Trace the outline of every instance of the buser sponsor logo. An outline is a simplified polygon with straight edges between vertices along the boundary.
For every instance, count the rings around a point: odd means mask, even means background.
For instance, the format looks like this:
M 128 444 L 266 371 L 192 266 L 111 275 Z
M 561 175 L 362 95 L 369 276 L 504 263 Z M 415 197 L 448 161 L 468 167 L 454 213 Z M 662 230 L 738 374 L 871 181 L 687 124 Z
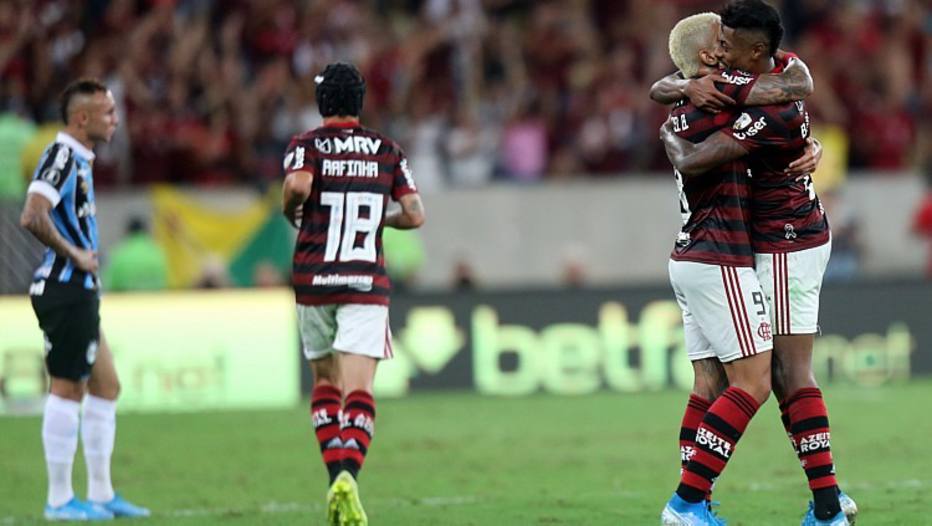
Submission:
M 799 452 L 802 453 L 816 451 L 830 448 L 830 432 L 822 432 L 824 433 L 819 433 L 803 438 L 799 443 Z
M 700 427 L 697 431 L 696 442 L 699 445 L 705 446 L 727 459 L 730 458 L 732 447 L 729 442 L 713 433 L 708 429 Z
M 742 130 L 746 128 L 751 124 L 752 120 L 751 116 L 747 113 L 742 113 L 738 119 L 734 122 L 733 129 L 736 130 Z
M 740 86 L 749 84 L 753 81 L 753 77 L 738 73 L 736 74 L 731 74 L 726 72 L 722 72 L 721 75 L 731 84 Z
M 766 117 L 762 115 L 759 119 L 749 126 L 744 126 L 745 132 L 738 132 L 734 133 L 734 137 L 740 140 L 743 140 L 749 137 L 752 137 L 756 135 L 767 126 Z M 737 126 L 741 120 L 739 117 L 739 121 L 736 123 L 736 129 L 740 129 Z

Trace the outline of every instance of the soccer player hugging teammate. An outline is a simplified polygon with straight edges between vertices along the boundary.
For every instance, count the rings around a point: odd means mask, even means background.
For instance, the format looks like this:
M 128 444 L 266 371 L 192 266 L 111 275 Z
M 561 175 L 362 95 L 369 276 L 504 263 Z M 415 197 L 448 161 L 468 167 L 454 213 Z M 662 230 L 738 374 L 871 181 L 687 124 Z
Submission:
M 28 189 L 21 224 L 47 247 L 42 261 L 34 274 L 30 292 L 32 305 L 45 338 L 46 364 L 51 381 L 42 421 L 42 439 L 48 474 L 48 494 L 44 514 L 47 519 L 66 521 L 105 520 L 118 516 L 140 517 L 149 515 L 149 511 L 130 503 L 114 492 L 111 482 L 110 463 L 115 441 L 116 401 L 120 387 L 111 352 L 100 330 L 98 262 L 97 258 L 98 238 L 92 170 L 95 145 L 110 141 L 118 123 L 113 96 L 105 86 L 96 80 L 84 79 L 72 83 L 63 91 L 60 108 L 65 127 L 45 150 Z M 82 501 L 74 496 L 72 485 L 72 468 L 80 431 L 87 466 L 88 500 Z
M 810 133 L 809 119 L 803 101 L 772 101 L 769 105 L 744 107 L 731 113 L 726 126 L 698 141 L 677 137 L 677 123 L 671 119 L 660 131 L 670 160 L 683 177 L 705 177 L 708 172 L 737 161 L 747 162 L 751 186 L 750 236 L 758 281 L 767 299 L 760 312 L 770 311 L 771 324 L 757 327 L 758 336 L 773 332 L 772 387 L 780 403 L 784 425 L 807 476 L 814 500 L 804 517 L 803 525 L 847 525 L 856 513 L 856 506 L 837 486 L 831 452 L 827 411 L 811 371 L 812 348 L 817 326 L 819 291 L 830 248 L 830 236 L 827 220 L 813 189 L 809 170 L 792 161 L 804 153 Z M 767 74 L 779 71 L 782 65 L 773 60 L 784 31 L 777 10 L 760 0 L 738 0 L 727 4 L 721 15 L 721 38 L 715 55 L 726 66 L 751 73 L 744 89 L 752 90 Z M 697 432 L 696 453 L 685 469 L 678 495 L 690 503 L 696 500 L 698 491 L 709 490 L 711 482 L 726 464 L 731 449 L 716 448 L 722 439 L 728 445 L 738 438 L 747 420 L 715 413 L 718 400 L 710 407 Z M 691 507 L 681 506 L 685 513 L 679 518 L 669 504 L 664 513 L 665 524 L 709 524 L 716 519 L 709 516 L 690 519 Z M 741 387 L 726 364 L 730 389 Z M 710 437 L 702 428 L 708 424 L 721 434 Z M 758 383 L 771 385 L 770 378 L 760 378 Z M 745 404 L 744 410 L 756 410 L 756 406 Z
M 389 138 L 360 124 L 359 119 L 365 92 L 365 80 L 354 66 L 343 63 L 330 64 L 316 79 L 316 100 L 324 121 L 321 127 L 293 137 L 284 159 L 283 213 L 299 230 L 293 261 L 293 278 L 303 349 L 314 378 L 311 402 L 311 419 L 330 480 L 327 511 L 330 526 L 367 525 L 356 482 L 374 433 L 375 409 L 372 387 L 378 361 L 392 357 L 388 310 L 390 282 L 385 270 L 382 249 L 382 231 L 385 226 L 401 229 L 419 228 L 424 222 L 424 210 L 403 150 Z M 387 213 L 388 198 L 400 203 L 400 210 Z

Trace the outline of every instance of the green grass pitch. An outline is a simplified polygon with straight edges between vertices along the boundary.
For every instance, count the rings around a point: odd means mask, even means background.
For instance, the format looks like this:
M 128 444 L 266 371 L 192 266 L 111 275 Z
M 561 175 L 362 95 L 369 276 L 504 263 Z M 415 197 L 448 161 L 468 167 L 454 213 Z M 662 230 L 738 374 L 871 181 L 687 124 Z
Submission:
M 678 481 L 678 426 L 687 395 L 673 391 L 638 395 L 606 393 L 582 397 L 539 396 L 515 399 L 489 398 L 466 393 L 421 395 L 379 402 L 376 437 L 361 478 L 362 495 L 373 525 L 657 525 L 659 512 Z M 305 408 L 284 411 L 120 416 L 113 479 L 126 497 L 152 508 L 155 514 L 145 525 L 305 525 L 322 523 L 325 477 Z M 932 381 L 919 381 L 904 385 L 879 388 L 830 387 L 825 390 L 831 416 L 834 450 L 840 481 L 862 508 L 859 523 L 873 526 L 931 524 L 928 494 L 932 485 L 932 457 L 927 450 L 932 427 L 928 404 L 932 399 Z M 715 490 L 721 513 L 734 525 L 797 525 L 809 498 L 803 474 L 782 432 L 775 405 L 771 399 L 752 422 Z M 38 524 L 45 493 L 39 418 L 0 418 L 0 524 Z M 83 497 L 85 472 L 79 450 L 75 471 L 76 492 Z

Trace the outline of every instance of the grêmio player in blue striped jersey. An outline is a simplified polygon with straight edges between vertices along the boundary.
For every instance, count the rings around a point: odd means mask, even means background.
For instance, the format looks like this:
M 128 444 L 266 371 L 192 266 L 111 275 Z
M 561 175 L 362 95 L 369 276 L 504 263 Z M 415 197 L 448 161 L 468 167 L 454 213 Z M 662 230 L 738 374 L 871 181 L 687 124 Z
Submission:
M 116 400 L 120 387 L 111 352 L 100 332 L 98 259 L 98 236 L 92 174 L 95 145 L 110 141 L 118 123 L 114 99 L 109 90 L 99 81 L 84 78 L 69 85 L 61 95 L 61 115 L 66 126 L 45 150 L 29 187 L 20 223 L 47 247 L 43 260 L 35 272 L 30 290 L 32 304 L 45 339 L 46 363 L 51 382 L 42 424 L 42 437 L 48 473 L 48 495 L 44 513 L 48 520 L 106 520 L 118 516 L 149 516 L 149 511 L 127 501 L 113 491 L 110 476 L 110 463 L 115 437 Z M 76 499 L 72 487 L 72 467 L 80 428 L 88 476 L 88 500 Z

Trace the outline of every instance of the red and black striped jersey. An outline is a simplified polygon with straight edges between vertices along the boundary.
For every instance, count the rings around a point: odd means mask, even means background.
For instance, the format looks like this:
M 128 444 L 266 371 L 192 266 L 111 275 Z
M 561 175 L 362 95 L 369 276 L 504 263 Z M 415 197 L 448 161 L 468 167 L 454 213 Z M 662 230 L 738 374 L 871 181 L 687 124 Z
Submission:
M 744 108 L 735 114 L 725 132 L 742 144 L 750 154 L 746 158 L 751 170 L 752 197 L 751 202 L 751 237 L 754 251 L 758 253 L 778 253 L 798 251 L 822 245 L 829 241 L 830 231 L 826 215 L 813 187 L 811 175 L 800 177 L 786 175 L 784 171 L 790 163 L 804 154 L 810 132 L 810 120 L 803 100 L 787 104 Z
M 710 171 L 684 180 L 678 171 L 674 170 L 680 198 L 680 208 L 684 224 L 677 237 L 670 259 L 728 266 L 752 267 L 754 263 L 749 231 L 750 211 L 750 190 L 745 159 L 721 165 Z M 733 119 L 733 110 L 725 110 L 718 114 L 705 113 L 686 99 L 675 105 L 670 117 L 674 131 L 682 138 L 697 144 L 727 126 Z M 735 71 L 727 71 L 722 74 L 731 83 L 716 85 L 720 90 L 735 99 L 738 104 L 743 104 L 754 77 Z
M 373 130 L 355 124 L 344 126 L 324 126 L 294 137 L 285 153 L 284 166 L 286 176 L 292 172 L 307 171 L 313 174 L 311 195 L 303 206 L 303 215 L 293 257 L 293 282 L 297 303 L 305 305 L 338 304 L 388 304 L 391 284 L 385 269 L 382 245 L 382 231 L 389 198 L 397 201 L 403 196 L 417 191 L 404 153 L 395 142 Z

